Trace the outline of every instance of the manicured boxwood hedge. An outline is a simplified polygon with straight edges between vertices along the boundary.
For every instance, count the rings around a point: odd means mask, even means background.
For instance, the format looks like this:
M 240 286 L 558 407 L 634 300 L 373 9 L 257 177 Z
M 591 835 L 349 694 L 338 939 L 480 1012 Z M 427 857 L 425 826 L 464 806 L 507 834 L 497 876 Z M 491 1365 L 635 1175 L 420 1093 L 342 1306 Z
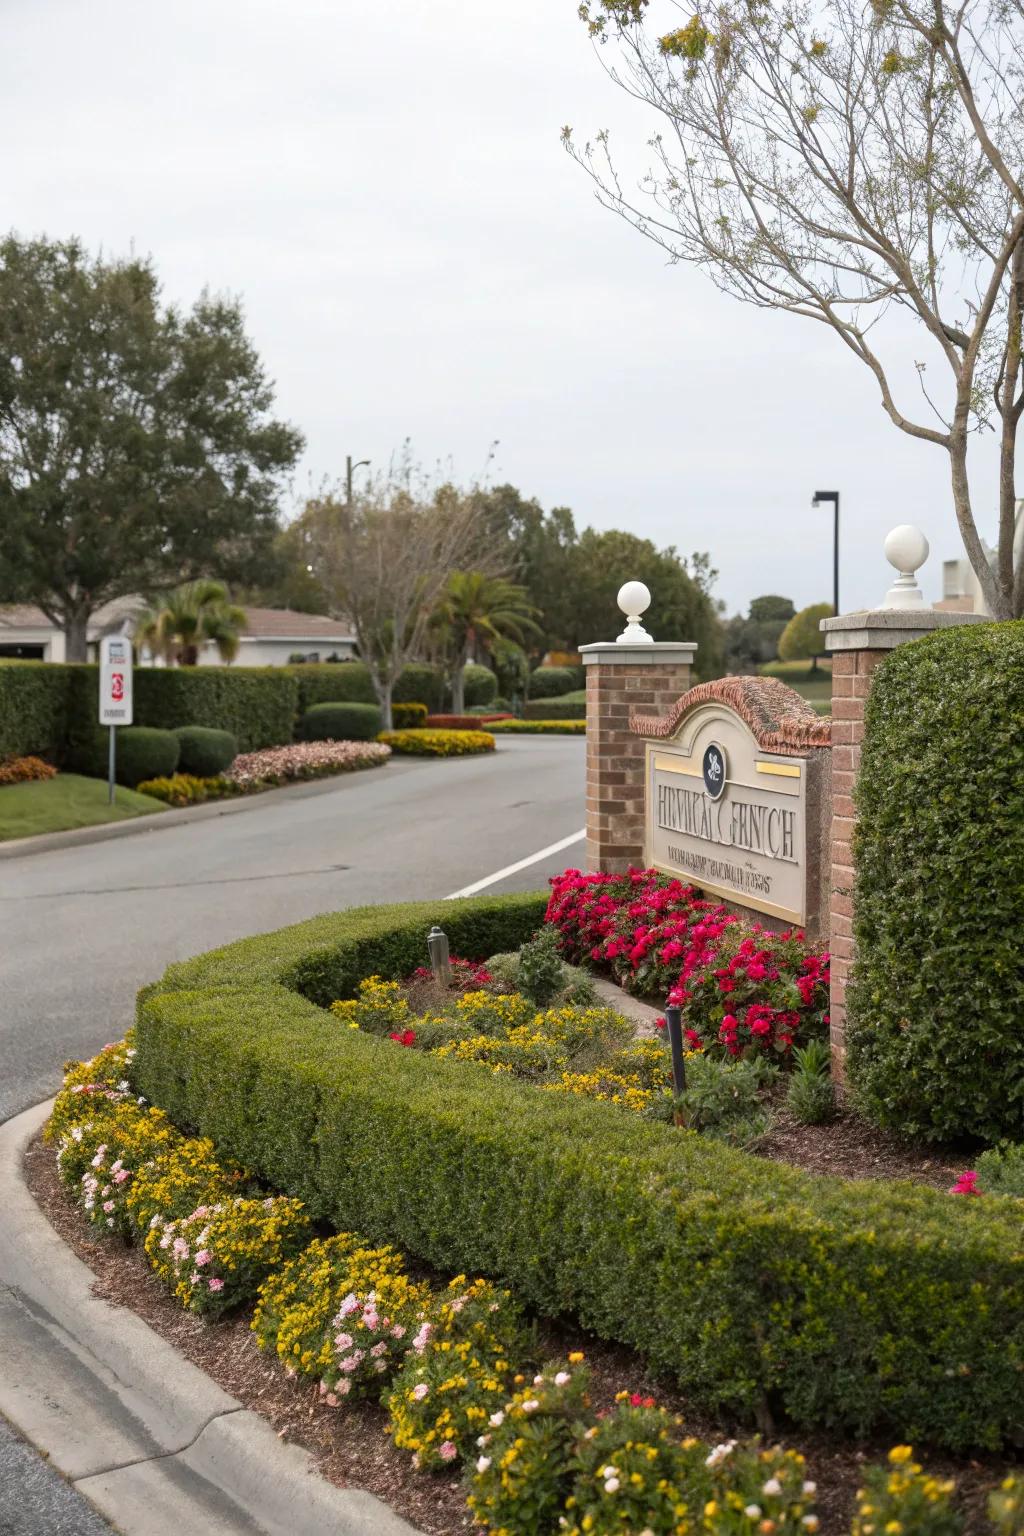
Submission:
M 303 713 L 316 704 L 334 702 L 376 703 L 376 698 L 367 668 L 363 662 L 353 661 L 336 664 L 303 665 L 290 668 L 299 690 L 299 714 Z M 425 705 L 429 712 L 441 708 L 444 692 L 444 681 L 439 668 L 423 663 L 415 663 L 407 666 L 398 677 L 393 692 L 393 703 L 413 703 Z
M 570 720 L 583 720 L 586 716 L 586 701 L 571 698 L 551 697 L 527 701 L 523 707 L 523 719 Z
M 577 670 L 571 667 L 545 666 L 536 669 L 530 675 L 528 686 L 528 695 L 530 699 L 543 699 L 561 696 L 574 690 L 577 686 Z
M 315 704 L 301 717 L 296 730 L 296 739 L 302 741 L 317 741 L 374 740 L 381 729 L 381 710 L 376 704 L 362 703 L 329 703 Z
M 209 727 L 197 726 L 178 727 L 174 732 L 179 744 L 178 772 L 201 778 L 215 777 L 221 774 L 231 765 L 238 753 L 238 739 L 230 732 Z
M 464 671 L 464 679 L 465 707 L 470 707 L 491 705 L 497 695 L 498 682 L 496 674 L 484 665 L 468 664 Z
M 860 1107 L 880 1125 L 935 1139 L 963 1135 L 1024 1141 L 1024 967 L 1021 963 L 1021 931 L 1024 924 L 1024 621 L 949 629 L 896 649 L 874 672 L 857 790 L 855 929 L 857 961 L 848 999 L 848 1076 Z
M 350 994 L 367 973 L 398 977 L 423 960 L 428 925 L 441 920 L 456 952 L 475 958 L 520 942 L 541 917 L 543 895 L 358 910 L 323 917 L 176 965 L 139 996 L 137 1090 L 282 1191 L 304 1198 L 315 1218 L 390 1242 L 435 1267 L 498 1276 L 546 1315 L 572 1314 L 603 1336 L 631 1345 L 708 1407 L 769 1419 L 782 1412 L 798 1423 L 892 1433 L 959 1449 L 1017 1438 L 1024 1432 L 1024 1258 L 1019 1210 L 1007 1200 L 961 1201 L 911 1185 L 819 1179 L 595 1102 L 553 1095 L 469 1065 L 456 1065 L 339 1027 L 316 1006 Z
M 33 754 L 55 759 L 60 755 L 65 739 L 67 715 L 67 682 L 65 668 L 44 662 L 0 662 L 0 758 Z
M 176 772 L 180 758 L 180 744 L 174 732 L 142 726 L 119 727 L 117 734 L 115 761 L 115 781 L 131 789 L 147 780 L 167 778 Z M 90 748 L 82 754 L 80 765 L 82 771 L 90 777 L 105 778 L 109 770 L 109 729 L 95 726 Z

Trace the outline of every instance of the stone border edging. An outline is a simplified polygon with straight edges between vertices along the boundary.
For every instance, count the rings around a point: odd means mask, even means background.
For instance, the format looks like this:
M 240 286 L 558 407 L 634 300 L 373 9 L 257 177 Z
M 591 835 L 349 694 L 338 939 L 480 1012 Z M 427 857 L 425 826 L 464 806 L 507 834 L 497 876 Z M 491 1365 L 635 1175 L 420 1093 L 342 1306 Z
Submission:
M 369 1492 L 336 1488 L 314 1471 L 309 1453 L 279 1439 L 269 1424 L 235 1400 L 128 1309 L 113 1306 L 93 1293 L 94 1274 L 63 1242 L 30 1195 L 21 1169 L 24 1151 L 49 1114 L 51 1100 L 0 1125 L 0 1207 L 5 1214 L 0 1243 L 0 1411 L 102 1515 L 134 1536 L 160 1536 L 186 1526 L 228 1536 L 262 1532 L 267 1536 L 317 1536 L 327 1529 L 345 1536 L 416 1536 L 414 1529 Z

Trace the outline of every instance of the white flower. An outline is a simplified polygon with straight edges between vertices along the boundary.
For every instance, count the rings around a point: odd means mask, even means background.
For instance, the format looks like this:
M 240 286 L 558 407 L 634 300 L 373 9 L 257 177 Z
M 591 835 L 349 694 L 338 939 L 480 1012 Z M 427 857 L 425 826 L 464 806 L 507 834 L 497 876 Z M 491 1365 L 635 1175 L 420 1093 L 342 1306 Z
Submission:
M 618 1478 L 612 1477 L 607 1479 L 604 1485 L 604 1491 L 608 1494 L 613 1494 L 619 1489 L 620 1485 Z
M 498 1410 L 490 1416 L 489 1422 L 492 1427 L 499 1427 L 504 1421 L 505 1416 L 504 1411 Z
M 802 1491 L 805 1496 L 813 1496 L 817 1490 L 817 1484 L 813 1481 L 805 1481 L 802 1486 Z
M 530 1399 L 531 1400 L 524 1401 L 521 1406 L 524 1413 L 529 1413 L 535 1411 L 540 1405 L 538 1400 Z
M 539 1374 L 534 1377 L 533 1382 L 534 1386 L 543 1386 L 545 1379 L 542 1374 Z
M 554 1378 L 555 1384 L 560 1387 L 566 1385 L 571 1379 L 570 1373 L 563 1371 L 559 1371 Z
M 491 1458 L 481 1455 L 476 1462 L 476 1468 L 477 1472 L 482 1474 L 488 1470 L 491 1464 Z
M 761 1506 L 751 1503 L 744 1510 L 745 1515 L 752 1520 L 759 1519 L 762 1514 Z
M 811 1533 L 815 1532 L 819 1529 L 820 1522 L 817 1516 L 812 1514 L 803 1517 L 802 1523 Z
M 722 1463 L 735 1447 L 736 1441 L 730 1441 L 716 1445 L 706 1459 L 705 1465 L 712 1469 Z
M 762 1492 L 766 1495 L 770 1497 L 779 1496 L 782 1492 L 782 1486 L 778 1479 L 773 1477 L 764 1483 Z

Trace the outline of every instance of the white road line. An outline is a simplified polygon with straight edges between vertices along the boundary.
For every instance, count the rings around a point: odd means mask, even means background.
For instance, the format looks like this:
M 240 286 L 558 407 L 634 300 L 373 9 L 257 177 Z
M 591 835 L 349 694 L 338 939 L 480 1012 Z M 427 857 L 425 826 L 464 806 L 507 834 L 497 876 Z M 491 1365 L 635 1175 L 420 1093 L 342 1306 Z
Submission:
M 585 838 L 585 828 L 557 842 L 470 885 L 451 894 L 443 899 L 452 900 L 468 897 L 550 856 L 563 850 Z

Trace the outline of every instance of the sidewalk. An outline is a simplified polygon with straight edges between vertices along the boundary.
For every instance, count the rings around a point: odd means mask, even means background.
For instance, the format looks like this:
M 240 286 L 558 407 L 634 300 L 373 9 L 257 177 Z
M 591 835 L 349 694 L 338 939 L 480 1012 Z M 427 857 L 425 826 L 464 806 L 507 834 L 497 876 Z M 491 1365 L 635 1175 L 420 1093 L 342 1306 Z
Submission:
M 0 1411 L 88 1503 L 125 1536 L 179 1536 L 184 1529 L 219 1536 L 415 1536 L 413 1529 L 368 1492 L 336 1488 L 314 1472 L 308 1453 L 279 1439 L 269 1425 L 232 1398 L 132 1313 L 92 1295 L 92 1272 L 63 1244 L 29 1194 L 22 1175 L 23 1151 L 44 1122 L 50 1106 L 44 1103 L 0 1126 L 0 1208 L 6 1215 L 0 1234 Z

